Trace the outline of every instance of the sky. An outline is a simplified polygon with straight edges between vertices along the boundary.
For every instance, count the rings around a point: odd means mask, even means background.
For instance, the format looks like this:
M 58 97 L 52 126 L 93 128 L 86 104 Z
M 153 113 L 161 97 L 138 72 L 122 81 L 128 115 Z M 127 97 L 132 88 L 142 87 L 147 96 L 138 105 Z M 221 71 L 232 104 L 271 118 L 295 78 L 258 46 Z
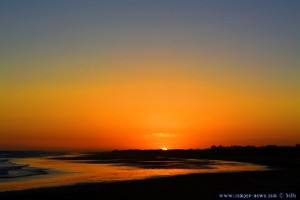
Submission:
M 1 0 L 0 8 L 0 150 L 88 150 L 117 149 L 196 148 L 206 148 L 212 145 L 294 145 L 300 142 L 300 22 L 300 1 L 294 0 L 226 0 L 71 0 Z

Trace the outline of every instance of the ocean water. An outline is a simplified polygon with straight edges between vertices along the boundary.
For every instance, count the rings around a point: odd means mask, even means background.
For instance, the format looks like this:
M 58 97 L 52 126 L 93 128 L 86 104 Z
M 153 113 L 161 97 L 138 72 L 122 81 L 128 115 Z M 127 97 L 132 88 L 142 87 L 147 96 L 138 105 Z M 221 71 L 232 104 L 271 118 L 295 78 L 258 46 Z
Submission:
M 26 163 L 22 164 L 15 162 L 15 160 L 22 159 L 32 158 L 36 158 L 39 157 L 39 158 L 51 156 L 55 156 L 64 155 L 61 153 L 50 152 L 30 151 L 1 151 L 0 154 L 0 183 L 3 182 L 4 178 L 16 178 L 30 176 L 45 174 L 47 174 L 46 169 L 39 168 L 37 167 L 33 167 Z
M 236 162 L 216 160 L 190 159 L 180 159 L 176 158 L 165 161 L 144 161 L 139 165 L 133 165 L 126 163 L 102 164 L 104 163 L 91 163 L 83 161 L 53 159 L 53 156 L 67 156 L 57 153 L 28 153 L 22 154 L 21 152 L 7 153 L 0 159 L 0 191 L 20 190 L 41 187 L 50 187 L 55 186 L 89 182 L 106 182 L 119 181 L 134 180 L 158 177 L 179 175 L 195 173 L 211 173 L 266 170 L 268 169 L 264 166 L 247 163 Z M 71 154 L 70 156 L 75 156 Z

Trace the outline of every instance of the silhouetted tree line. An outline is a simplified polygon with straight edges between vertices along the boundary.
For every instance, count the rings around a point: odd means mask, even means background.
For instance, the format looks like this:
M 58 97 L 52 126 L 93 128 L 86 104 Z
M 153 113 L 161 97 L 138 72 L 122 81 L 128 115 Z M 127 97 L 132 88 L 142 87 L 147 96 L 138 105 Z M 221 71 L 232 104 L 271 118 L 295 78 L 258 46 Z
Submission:
M 152 160 L 155 161 L 161 161 L 176 158 L 201 159 L 210 159 L 225 160 L 256 163 L 270 166 L 291 167 L 300 167 L 300 145 L 296 144 L 295 146 L 284 146 L 270 145 L 258 147 L 248 145 L 246 146 L 242 146 L 234 145 L 230 146 L 214 145 L 206 149 L 190 149 L 186 150 L 182 149 L 173 149 L 165 151 L 160 149 L 144 150 L 135 149 L 121 150 L 117 150 L 106 152 L 91 153 L 83 156 L 73 157 L 65 157 L 57 158 L 55 159 L 74 160 L 90 160 L 91 163 L 132 163 Z
M 290 149 L 294 148 L 298 149 L 300 148 L 300 144 L 296 144 L 293 148 L 293 146 L 284 146 L 270 145 L 262 146 L 258 147 L 249 145 L 245 146 L 240 146 L 236 145 L 226 146 L 219 145 L 219 146 L 213 145 L 209 148 L 213 150 L 218 149 L 225 149 L 223 150 L 229 149 L 233 149 L 237 150 L 242 149 Z
M 282 146 L 272 145 L 260 146 L 258 147 L 249 145 L 245 146 L 238 146 L 236 145 L 226 146 L 218 145 L 220 146 L 213 145 L 209 148 L 212 150 L 252 150 L 256 149 L 263 150 L 281 150 L 296 149 L 300 149 L 300 144 L 296 144 L 295 146 Z

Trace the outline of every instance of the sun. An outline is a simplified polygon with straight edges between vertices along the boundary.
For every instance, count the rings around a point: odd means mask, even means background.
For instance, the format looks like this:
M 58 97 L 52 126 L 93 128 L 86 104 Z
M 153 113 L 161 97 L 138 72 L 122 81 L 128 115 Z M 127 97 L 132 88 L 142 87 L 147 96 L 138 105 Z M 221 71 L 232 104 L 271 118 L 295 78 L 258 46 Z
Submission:
M 161 150 L 165 151 L 169 150 L 165 147 L 162 147 Z

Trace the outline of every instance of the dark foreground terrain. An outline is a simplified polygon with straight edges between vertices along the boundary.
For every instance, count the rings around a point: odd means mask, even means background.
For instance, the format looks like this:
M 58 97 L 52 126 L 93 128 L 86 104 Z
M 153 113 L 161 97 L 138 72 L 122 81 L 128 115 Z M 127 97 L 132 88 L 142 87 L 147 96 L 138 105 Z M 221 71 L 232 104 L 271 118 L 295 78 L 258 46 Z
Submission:
M 232 160 L 247 162 L 251 162 L 271 166 L 273 170 L 252 172 L 226 173 L 194 174 L 134 181 L 128 181 L 109 183 L 89 183 L 58 187 L 33 189 L 21 191 L 4 192 L 0 193 L 0 199 L 20 199 L 24 200 L 29 199 L 96 199 L 205 199 L 244 199 L 242 198 L 225 198 L 225 194 L 240 195 L 246 195 L 247 199 L 299 199 L 300 177 L 300 172 L 299 147 L 274 147 L 270 146 L 262 148 L 227 148 L 219 147 L 206 150 L 177 150 L 164 152 L 162 151 L 138 151 L 134 150 L 126 151 L 117 151 L 105 153 L 96 153 L 72 159 L 83 160 L 89 159 L 92 162 L 105 162 L 105 160 L 114 158 L 117 163 L 121 158 L 130 162 L 135 163 L 144 159 L 160 159 L 161 156 L 168 157 L 197 158 Z M 266 195 L 259 198 L 253 195 Z

